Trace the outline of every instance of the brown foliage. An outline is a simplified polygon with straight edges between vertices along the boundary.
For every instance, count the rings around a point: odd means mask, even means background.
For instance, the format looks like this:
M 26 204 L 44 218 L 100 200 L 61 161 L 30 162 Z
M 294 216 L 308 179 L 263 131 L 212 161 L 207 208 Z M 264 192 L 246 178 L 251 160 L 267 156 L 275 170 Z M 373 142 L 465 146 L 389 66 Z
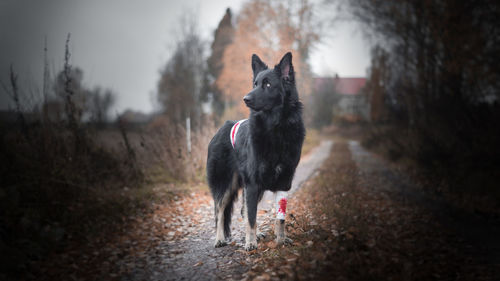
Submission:
M 216 83 L 224 66 L 223 57 L 225 51 L 228 45 L 232 43 L 234 38 L 235 28 L 232 22 L 233 17 L 230 9 L 228 8 L 225 14 L 214 33 L 214 38 L 211 47 L 211 54 L 207 61 L 207 67 L 208 75 L 206 83 L 208 84 L 208 90 L 212 95 L 212 106 L 216 119 L 224 113 L 224 98 L 222 92 Z
M 312 19 L 309 15 L 312 11 L 312 5 L 306 1 L 301 1 L 296 10 L 278 1 L 255 0 L 246 3 L 239 15 L 233 42 L 226 48 L 223 58 L 223 68 L 216 82 L 217 87 L 222 90 L 229 104 L 238 107 L 233 116 L 227 116 L 234 119 L 248 115 L 248 110 L 241 101 L 244 95 L 252 89 L 252 73 L 250 61 L 252 54 L 256 54 L 271 67 L 288 51 L 293 52 L 294 62 L 300 95 L 307 95 L 310 91 L 310 73 L 307 61 L 309 49 L 319 38 L 318 31 L 313 28 L 306 28 L 311 26 Z M 299 20 L 293 21 L 294 16 Z
M 477 280 L 492 280 L 498 271 L 498 267 L 484 262 L 482 257 L 473 256 L 465 249 L 468 245 L 454 235 L 443 225 L 424 207 L 400 199 L 396 194 L 399 190 L 391 190 L 383 185 L 384 179 L 374 179 L 358 170 L 357 163 L 353 159 L 347 143 L 340 141 L 335 143 L 331 155 L 319 171 L 318 176 L 308 182 L 290 201 L 289 221 L 287 217 L 287 233 L 293 240 L 293 245 L 276 247 L 275 241 L 261 243 L 258 250 L 251 254 L 254 264 L 251 270 L 246 273 L 248 279 L 273 280 L 277 279 L 302 280 L 446 280 L 450 279 Z
M 208 70 L 211 75 L 215 78 L 219 76 L 224 66 L 223 62 L 223 58 L 224 52 L 227 46 L 232 43 L 234 37 L 235 29 L 232 23 L 232 14 L 230 9 L 228 8 L 225 14 L 219 23 L 217 28 L 214 33 L 214 39 L 211 46 L 212 51 L 211 55 L 207 60 Z

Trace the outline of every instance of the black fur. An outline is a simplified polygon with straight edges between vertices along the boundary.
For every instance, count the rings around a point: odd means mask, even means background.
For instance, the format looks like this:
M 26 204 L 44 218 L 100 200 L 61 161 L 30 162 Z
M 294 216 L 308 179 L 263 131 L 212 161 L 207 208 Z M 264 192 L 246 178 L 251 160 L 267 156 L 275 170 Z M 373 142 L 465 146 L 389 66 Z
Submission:
M 291 188 L 291 184 L 296 167 L 299 161 L 305 133 L 302 117 L 302 105 L 299 99 L 296 87 L 291 53 L 287 53 L 273 69 L 269 69 L 256 54 L 252 55 L 252 62 L 254 89 L 244 97 L 244 101 L 251 111 L 249 119 L 241 125 L 238 132 L 234 150 L 230 141 L 230 130 L 236 121 L 226 121 L 213 138 L 208 147 L 207 172 L 208 181 L 215 203 L 216 224 L 217 222 L 217 207 L 228 193 L 229 199 L 224 207 L 224 235 L 227 239 L 230 235 L 231 213 L 234 201 L 237 197 L 238 189 L 244 187 L 244 198 L 247 202 L 247 212 L 249 224 L 254 227 L 256 219 L 257 205 L 265 190 L 276 191 L 287 191 Z M 232 180 L 235 175 L 236 181 Z

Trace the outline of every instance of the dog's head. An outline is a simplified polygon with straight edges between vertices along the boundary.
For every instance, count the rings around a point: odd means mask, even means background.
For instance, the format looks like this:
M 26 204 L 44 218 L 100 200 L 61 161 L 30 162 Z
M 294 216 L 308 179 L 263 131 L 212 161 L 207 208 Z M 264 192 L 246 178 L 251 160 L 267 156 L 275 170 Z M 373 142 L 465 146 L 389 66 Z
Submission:
M 252 55 L 253 85 L 253 89 L 244 98 L 245 103 L 252 111 L 269 111 L 278 106 L 282 105 L 290 100 L 298 100 L 295 85 L 294 72 L 292 62 L 292 54 L 289 52 L 284 55 L 279 64 L 278 64 L 272 69 L 268 69 L 267 65 L 255 54 Z

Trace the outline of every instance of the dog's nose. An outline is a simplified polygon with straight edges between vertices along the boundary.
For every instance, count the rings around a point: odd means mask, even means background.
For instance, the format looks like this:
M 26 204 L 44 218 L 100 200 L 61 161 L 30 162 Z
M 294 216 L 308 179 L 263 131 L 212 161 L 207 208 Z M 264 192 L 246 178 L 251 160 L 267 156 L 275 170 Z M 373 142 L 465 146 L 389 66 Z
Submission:
M 249 105 L 251 102 L 251 100 L 249 96 L 247 94 L 243 99 L 245 103 L 245 104 Z

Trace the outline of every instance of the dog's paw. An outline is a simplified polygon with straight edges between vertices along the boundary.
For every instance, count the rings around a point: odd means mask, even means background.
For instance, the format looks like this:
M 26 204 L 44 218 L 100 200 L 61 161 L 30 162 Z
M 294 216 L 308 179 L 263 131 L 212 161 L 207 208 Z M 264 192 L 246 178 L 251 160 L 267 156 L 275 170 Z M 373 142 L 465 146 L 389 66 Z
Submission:
M 223 240 L 216 240 L 214 246 L 216 248 L 223 247 L 227 245 L 227 242 Z
M 279 245 L 291 245 L 293 242 L 293 240 L 287 237 L 283 237 L 285 236 L 281 237 L 277 237 L 276 239 L 276 243 Z
M 249 243 L 247 242 L 244 247 L 245 250 L 247 251 L 251 251 L 257 249 L 257 243 L 255 242 L 252 243 L 252 242 Z
M 257 241 L 259 241 L 265 239 L 267 235 L 263 232 L 259 232 L 256 236 Z

